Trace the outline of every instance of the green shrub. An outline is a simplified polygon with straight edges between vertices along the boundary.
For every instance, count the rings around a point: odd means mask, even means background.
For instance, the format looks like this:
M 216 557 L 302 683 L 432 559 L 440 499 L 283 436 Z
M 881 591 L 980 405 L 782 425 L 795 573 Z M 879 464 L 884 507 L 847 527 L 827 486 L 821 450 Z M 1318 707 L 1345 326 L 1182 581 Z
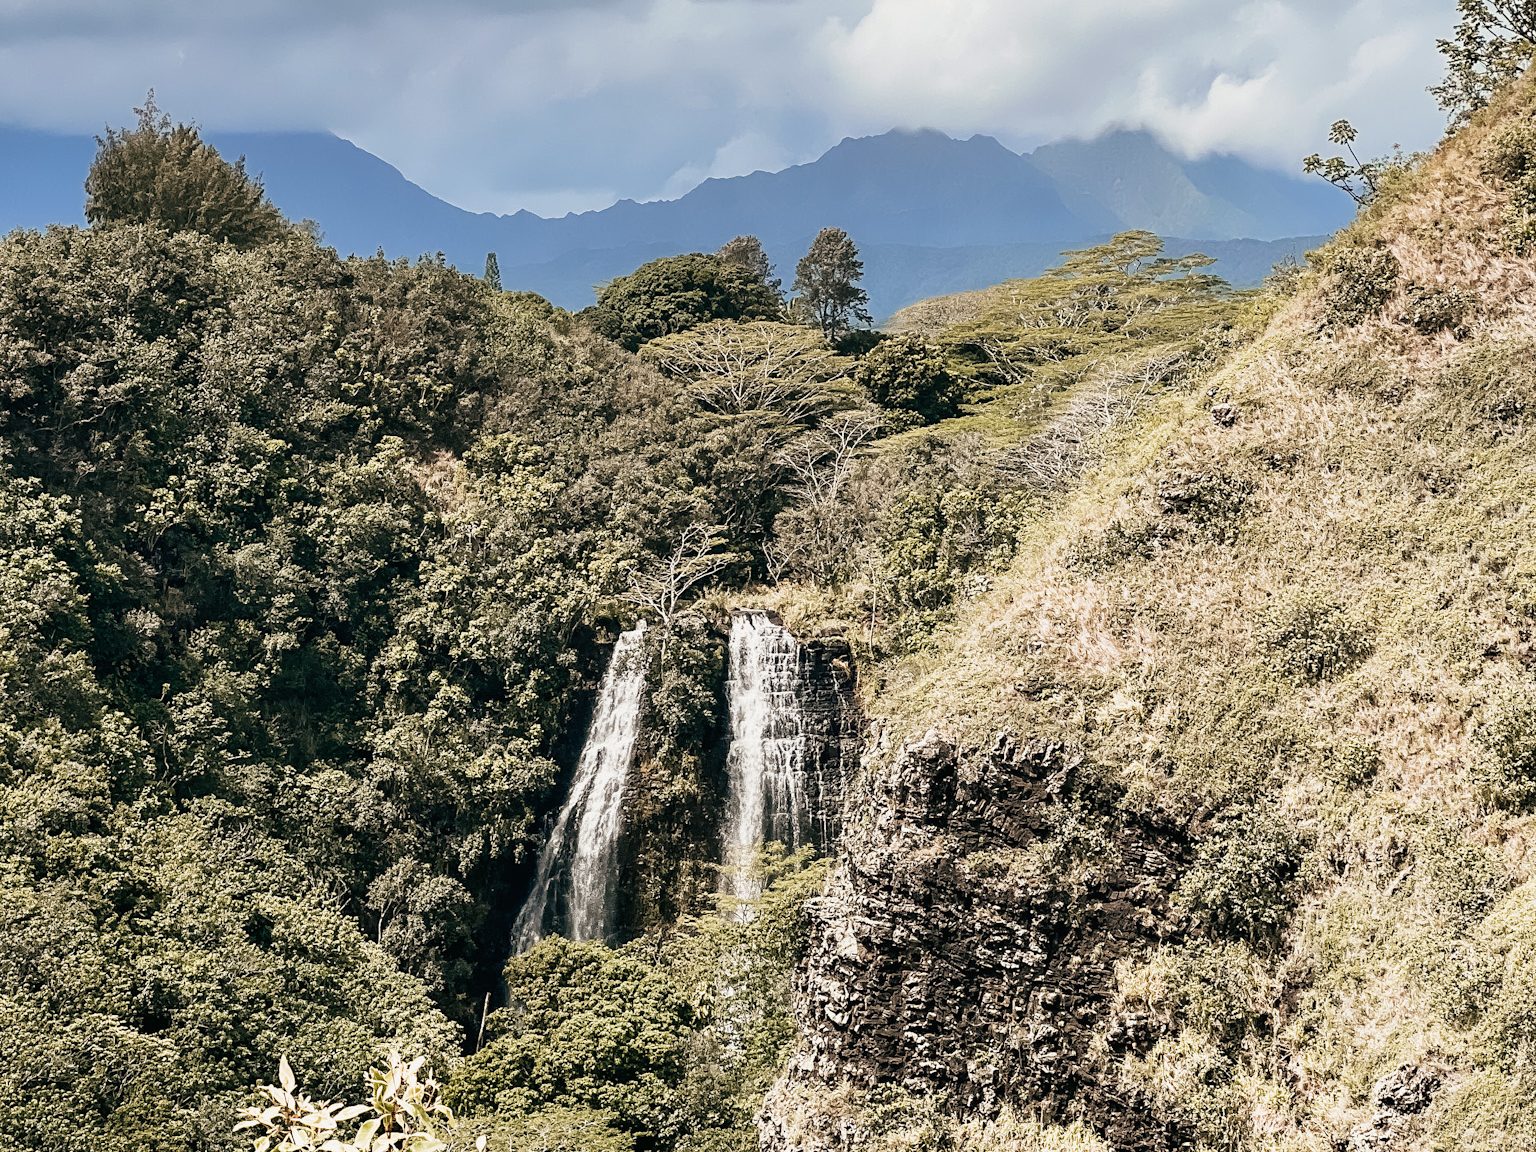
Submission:
M 1381 767 L 1381 755 L 1378 745 L 1373 741 L 1348 738 L 1323 750 L 1321 769 L 1322 775 L 1332 782 L 1346 788 L 1357 788 L 1367 783 L 1374 777 Z
M 1536 1016 L 1530 1009 L 1536 998 L 1536 883 L 1527 881 L 1492 908 L 1469 942 L 1490 962 L 1492 988 L 1480 1002 L 1481 1016 L 1476 1038 L 1491 1058 L 1490 1063 L 1506 1074 L 1521 1076 L 1529 1089 L 1531 1075 L 1530 1055 L 1536 1048 Z
M 1475 1023 L 1498 994 L 1502 976 L 1499 958 L 1476 940 L 1481 924 L 1511 889 L 1511 877 L 1496 851 L 1469 841 L 1470 829 L 1436 820 L 1419 836 L 1414 852 L 1415 894 L 1424 911 L 1425 930 L 1414 942 L 1409 954 L 1434 1009 L 1445 1019 L 1462 1028 Z
M 1503 209 L 1501 235 L 1507 246 L 1518 254 L 1526 254 L 1536 242 L 1536 127 L 1526 122 L 1516 122 L 1494 134 L 1481 156 L 1481 167 L 1484 174 L 1503 183 L 1509 198 Z
M 1233 543 L 1252 487 L 1251 483 L 1218 471 L 1183 468 L 1176 468 L 1157 482 L 1156 495 L 1160 509 L 1166 515 L 1178 516 L 1199 536 L 1216 543 Z
M 1396 289 L 1400 274 L 1400 266 L 1395 256 L 1386 248 L 1345 245 L 1326 250 L 1321 266 L 1324 276 L 1321 293 L 1329 324 L 1338 328 L 1358 325 L 1381 310 Z
M 1536 400 L 1536 347 L 1524 341 L 1502 340 L 1498 341 L 1478 340 L 1465 346 L 1448 362 L 1437 383 L 1450 397 L 1463 401 L 1466 407 L 1466 419 L 1477 422 L 1488 422 L 1502 426 L 1521 423 Z
M 1521 693 L 1515 693 L 1490 705 L 1474 733 L 1475 742 L 1485 754 L 1480 774 L 1493 803 L 1501 807 L 1520 810 L 1528 809 L 1536 799 L 1536 686 Z
M 1474 300 L 1468 293 L 1453 287 L 1431 287 L 1415 284 L 1408 288 L 1404 316 L 1406 322 L 1424 335 L 1433 335 L 1448 331 L 1459 338 L 1465 335 L 1468 320 Z
M 1162 535 L 1155 524 L 1148 520 L 1128 520 L 1117 518 L 1101 531 L 1086 536 L 1075 544 L 1066 561 L 1073 569 L 1090 574 L 1101 574 L 1124 562 L 1151 559 L 1162 541 Z
M 1260 637 L 1270 653 L 1269 666 L 1272 672 L 1302 683 L 1319 683 L 1351 670 L 1368 654 L 1370 647 L 1367 637 L 1336 600 L 1324 593 L 1303 591 L 1282 599 L 1262 612 L 1260 618 Z
M 1505 126 L 1491 136 L 1480 157 L 1480 168 L 1484 175 L 1503 181 L 1517 181 L 1536 173 L 1536 126 L 1524 121 L 1517 121 Z
M 243 157 L 231 164 L 206 142 L 193 124 L 174 124 L 155 105 L 153 91 L 139 109 L 137 127 L 123 130 L 108 129 L 87 177 L 85 217 L 94 225 L 146 224 L 171 232 L 192 231 L 244 249 L 280 239 L 290 228 L 266 196 L 260 181 L 246 171 Z
M 1275 812 L 1253 811 L 1224 824 L 1201 844 L 1195 862 L 1180 882 L 1174 904 L 1188 915 L 1195 927 L 1214 934 L 1243 939 L 1252 943 L 1273 942 L 1283 929 L 1294 906 L 1296 881 L 1304 853 L 1304 843 L 1296 829 Z
M 910 412 L 928 424 L 953 415 L 962 396 L 960 382 L 953 377 L 940 350 L 917 336 L 901 335 L 883 341 L 869 351 L 859 363 L 855 376 L 856 382 L 865 389 L 872 400 L 884 408 Z
M 1164 1034 L 1190 1028 L 1215 1040 L 1223 1048 L 1232 1048 L 1261 1024 L 1269 1009 L 1271 982 L 1262 959 L 1245 944 L 1194 940 L 1156 951 L 1144 965 L 1121 976 L 1121 997 L 1127 1007 L 1150 1018 Z
M 783 304 L 778 292 L 751 271 L 712 255 L 694 253 L 657 259 L 598 288 L 596 305 L 581 313 L 596 331 L 635 352 L 648 341 L 714 320 L 777 320 L 783 316 Z
M 634 1136 L 624 1131 L 612 1113 L 590 1108 L 551 1105 L 509 1117 L 463 1121 L 455 1128 L 456 1148 L 472 1149 L 478 1136 L 486 1136 L 486 1151 L 493 1152 L 634 1152 L 636 1142 Z
M 693 1010 L 663 972 L 636 957 L 595 944 L 580 944 L 553 937 L 507 965 L 508 1007 L 492 1015 L 487 1046 L 457 1066 L 446 1095 L 449 1106 L 465 1116 L 526 1112 L 550 1104 L 608 1111 L 646 1147 L 669 1146 L 679 1133 L 682 1120 L 679 1088 L 685 1075 L 688 1044 L 694 1025 Z

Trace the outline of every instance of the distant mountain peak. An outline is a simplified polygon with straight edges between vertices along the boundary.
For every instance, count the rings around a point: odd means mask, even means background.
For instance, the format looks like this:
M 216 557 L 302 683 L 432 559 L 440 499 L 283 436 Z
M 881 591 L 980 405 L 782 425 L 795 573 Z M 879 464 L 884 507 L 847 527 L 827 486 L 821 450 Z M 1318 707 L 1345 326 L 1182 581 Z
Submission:
M 593 287 L 660 255 L 715 249 L 736 234 L 756 233 L 781 269 L 792 268 L 818 230 L 830 224 L 848 230 L 866 257 L 867 285 L 877 312 L 888 314 L 916 299 L 1039 272 L 1064 249 L 1085 246 L 1124 228 L 1147 228 L 1192 244 L 1250 236 L 1265 239 L 1326 234 L 1347 220 L 1349 206 L 1331 189 L 1221 156 L 1186 161 L 1140 128 L 1119 127 L 1091 140 L 1063 141 L 1020 155 L 989 134 L 957 139 L 930 127 L 903 127 L 881 134 L 843 139 L 815 161 L 776 171 L 706 181 L 677 199 L 640 203 L 628 198 L 607 208 L 548 219 L 523 210 L 506 215 L 466 212 L 427 193 L 383 160 L 345 140 L 323 133 L 210 133 L 211 142 L 230 155 L 243 154 L 287 216 L 318 221 L 328 242 L 343 252 L 411 257 L 442 251 L 456 266 L 478 274 L 489 250 L 498 252 L 504 284 L 542 292 L 559 304 L 579 308 L 592 300 Z M 90 136 L 60 136 L 0 128 L 0 229 L 81 222 L 83 179 L 96 145 Z

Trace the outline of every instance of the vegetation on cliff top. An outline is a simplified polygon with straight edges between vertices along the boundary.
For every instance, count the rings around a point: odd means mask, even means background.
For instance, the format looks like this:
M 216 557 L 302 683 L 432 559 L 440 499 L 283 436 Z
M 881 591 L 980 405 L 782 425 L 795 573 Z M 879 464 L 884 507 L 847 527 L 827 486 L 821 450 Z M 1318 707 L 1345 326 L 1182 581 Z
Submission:
M 940 346 L 845 331 L 858 299 L 844 285 L 836 346 L 817 328 L 786 325 L 778 286 L 748 245 L 644 267 L 606 299 L 644 361 L 544 302 L 457 273 L 437 261 L 340 260 L 305 231 L 275 219 L 258 185 L 148 105 L 135 129 L 108 134 L 90 178 L 94 226 L 15 233 L 0 243 L 0 635 L 0 1140 L 33 1148 L 229 1147 L 233 1115 L 282 1054 L 316 1099 L 344 1096 L 391 1046 L 429 1059 L 476 1122 L 509 1116 L 652 1148 L 741 1137 L 786 1041 L 788 935 L 754 953 L 716 920 L 668 937 L 679 917 L 706 908 L 718 784 L 706 751 L 718 727 L 720 640 L 700 592 L 730 595 L 767 580 L 790 581 L 859 615 L 870 652 L 911 649 L 1012 552 L 1018 508 L 984 443 L 923 426 L 975 398 Z M 591 1021 L 630 1001 L 657 1005 L 654 1092 L 631 1092 L 622 1044 L 605 1074 L 547 1063 L 580 1056 L 548 1036 L 559 1014 L 490 1013 L 541 822 L 554 806 L 607 638 L 646 605 L 664 604 L 642 756 L 628 917 L 667 958 L 656 976 L 657 952 L 615 956 L 597 948 L 517 962 L 509 982 L 595 997 Z M 713 1023 L 698 998 L 733 964 L 776 989 L 761 1022 Z M 843 248 L 821 287 L 858 273 Z
M 1525 79 L 1499 95 L 1418 168 L 1385 184 L 1367 212 L 1314 259 L 1263 336 L 1197 385 L 1164 389 L 1025 528 L 1017 562 L 924 653 L 887 665 L 880 705 L 894 731 L 916 735 L 935 724 L 979 750 L 1000 730 L 1062 740 L 1112 783 L 1124 815 L 1192 831 L 1196 842 L 1159 950 L 1122 965 L 1104 1034 L 1126 1020 L 1150 1022 L 1138 1043 L 1105 1042 L 1099 1076 L 1154 1128 L 1201 1147 L 1319 1150 L 1375 1139 L 1413 1148 L 1514 1149 L 1532 1145 L 1529 1000 L 1536 973 L 1531 904 L 1531 773 L 1536 761 L 1536 554 L 1532 542 L 1536 319 L 1526 219 L 1536 86 Z M 993 296 L 946 311 L 940 333 L 974 326 Z

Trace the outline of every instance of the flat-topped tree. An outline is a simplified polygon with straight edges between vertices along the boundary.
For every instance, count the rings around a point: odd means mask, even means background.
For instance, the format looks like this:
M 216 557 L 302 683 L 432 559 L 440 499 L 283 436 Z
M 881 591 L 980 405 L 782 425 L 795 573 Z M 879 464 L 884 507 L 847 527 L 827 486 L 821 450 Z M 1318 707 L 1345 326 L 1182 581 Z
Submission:
M 87 197 L 84 214 L 91 225 L 149 224 L 171 232 L 193 231 L 246 249 L 279 238 L 288 229 L 285 220 L 267 198 L 260 181 L 247 173 L 243 156 L 232 165 L 202 139 L 195 124 L 175 123 L 157 107 L 151 90 L 143 107 L 137 108 L 138 125 L 130 129 L 107 129 L 105 137 L 98 137 L 98 151 L 85 182 Z

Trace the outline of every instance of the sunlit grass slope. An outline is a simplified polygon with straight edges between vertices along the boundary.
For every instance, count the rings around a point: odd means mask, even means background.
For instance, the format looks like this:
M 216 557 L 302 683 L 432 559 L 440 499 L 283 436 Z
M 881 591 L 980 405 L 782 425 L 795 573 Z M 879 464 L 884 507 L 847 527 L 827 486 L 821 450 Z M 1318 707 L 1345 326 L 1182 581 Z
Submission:
M 1323 1151 L 1382 1132 L 1394 1148 L 1536 1148 L 1536 824 L 1536 259 L 1530 252 L 1536 89 L 1524 83 L 1413 171 L 1391 181 L 1374 207 L 1323 251 L 1263 335 L 1215 372 L 1153 396 L 1138 419 L 1107 429 L 1097 457 L 1029 522 L 1017 561 L 924 652 L 886 666 L 873 709 L 914 740 L 932 726 L 978 745 L 1000 729 L 1068 740 L 1118 781 L 1122 804 L 1190 829 L 1199 839 L 1165 949 L 1120 971 L 1120 1007 L 1151 1019 L 1154 1040 L 1132 1056 L 1106 1057 L 1106 1075 L 1206 1146 Z M 975 294 L 904 313 L 907 326 L 936 333 L 982 322 L 993 300 Z

